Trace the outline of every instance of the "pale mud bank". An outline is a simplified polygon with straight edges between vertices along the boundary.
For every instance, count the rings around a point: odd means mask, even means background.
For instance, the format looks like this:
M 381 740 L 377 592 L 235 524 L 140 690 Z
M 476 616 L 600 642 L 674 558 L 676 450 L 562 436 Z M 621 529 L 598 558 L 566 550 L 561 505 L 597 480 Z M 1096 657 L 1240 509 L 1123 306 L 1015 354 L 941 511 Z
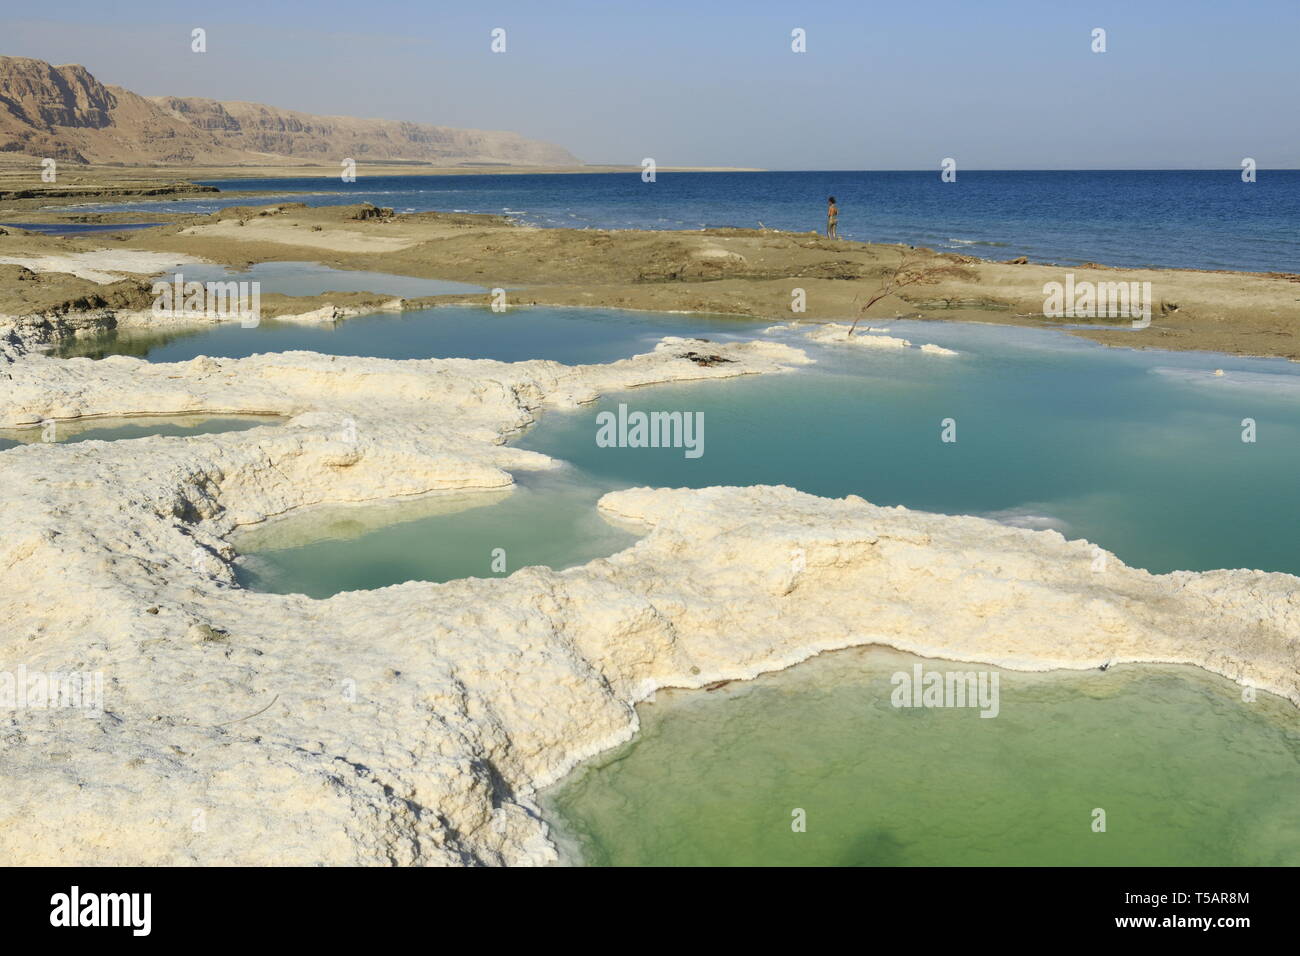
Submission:
M 783 371 L 807 360 L 801 351 L 771 342 L 709 343 L 727 362 L 702 367 L 684 356 L 696 341 L 666 338 L 654 352 L 606 365 L 344 358 L 298 353 L 153 365 L 131 358 L 63 361 L 13 353 L 0 368 L 0 424 L 103 415 L 272 412 L 288 422 L 232 434 L 68 446 L 36 445 L 0 452 L 0 671 L 103 673 L 103 714 L 32 708 L 4 712 L 0 850 L 11 864 L 543 864 L 558 858 L 532 796 L 584 759 L 636 733 L 635 704 L 663 686 L 696 687 L 785 667 L 829 649 L 876 642 L 918 653 L 1034 670 L 1130 661 L 1186 662 L 1300 701 L 1300 583 L 1292 576 L 1242 570 L 1152 576 L 1109 557 L 1098 573 L 1092 546 L 1056 533 L 810 496 L 782 487 L 619 491 L 599 505 L 611 518 L 644 526 L 648 535 L 623 552 L 562 572 L 529 567 L 504 578 L 409 584 L 322 599 L 244 591 L 234 584 L 229 537 L 236 528 L 305 506 L 509 487 L 512 470 L 547 467 L 555 461 L 502 443 L 547 406 L 570 406 L 627 386 Z
M 204 260 L 168 253 L 155 253 L 130 250 L 99 250 L 58 254 L 19 256 L 0 256 L 0 265 L 17 265 L 36 273 L 62 273 L 102 285 L 110 284 L 135 275 L 150 275 Z

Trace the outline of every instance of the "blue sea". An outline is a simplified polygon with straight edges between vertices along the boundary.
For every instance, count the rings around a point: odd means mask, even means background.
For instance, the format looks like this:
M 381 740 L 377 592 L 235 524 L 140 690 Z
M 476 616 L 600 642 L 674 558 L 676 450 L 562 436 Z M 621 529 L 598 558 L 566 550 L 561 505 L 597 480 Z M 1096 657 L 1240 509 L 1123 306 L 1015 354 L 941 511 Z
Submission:
M 212 212 L 224 206 L 289 199 L 319 206 L 367 201 L 402 212 L 447 211 L 502 214 L 542 227 L 673 230 L 728 227 L 824 230 L 826 197 L 835 195 L 840 209 L 839 234 L 845 239 L 918 245 L 999 260 L 1027 255 L 1032 261 L 1074 265 L 1090 261 L 1111 265 L 1300 272 L 1300 170 L 1259 170 L 1256 183 L 1242 182 L 1240 171 L 959 171 L 956 182 L 944 183 L 937 172 L 659 172 L 654 183 L 643 182 L 640 173 L 366 176 L 362 167 L 356 183 L 345 183 L 334 173 L 308 178 L 207 181 L 224 190 L 268 190 L 266 199 L 225 198 L 98 205 L 91 209 L 148 212 Z

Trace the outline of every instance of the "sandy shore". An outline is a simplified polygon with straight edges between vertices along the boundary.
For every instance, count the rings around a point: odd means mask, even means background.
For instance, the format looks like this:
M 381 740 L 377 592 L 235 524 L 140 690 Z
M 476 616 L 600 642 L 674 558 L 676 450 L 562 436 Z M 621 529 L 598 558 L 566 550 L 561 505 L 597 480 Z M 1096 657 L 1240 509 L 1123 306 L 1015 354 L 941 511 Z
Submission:
M 1292 274 L 1049 266 L 991 262 L 958 255 L 823 238 L 814 234 L 732 229 L 672 232 L 547 229 L 524 227 L 495 216 L 429 213 L 363 219 L 361 207 L 309 208 L 295 204 L 228 207 L 211 216 L 173 215 L 167 225 L 108 237 L 54 238 L 10 231 L 0 238 L 0 262 L 101 250 L 164 252 L 239 266 L 266 260 L 310 260 L 336 267 L 463 281 L 489 288 L 511 288 L 513 304 L 583 305 L 760 316 L 775 320 L 851 320 L 905 255 L 944 274 L 939 281 L 909 287 L 881 300 L 865 314 L 870 320 L 897 317 L 1059 327 L 1065 320 L 1044 316 L 1044 285 L 1074 274 L 1079 281 L 1151 283 L 1152 313 L 1149 327 L 1134 330 L 1131 319 L 1080 320 L 1098 326 L 1069 333 L 1112 345 L 1300 358 L 1300 276 Z M 48 272 L 33 282 L 18 282 L 0 266 L 0 314 L 11 316 L 62 315 L 103 307 L 148 308 L 147 291 L 98 285 Z M 297 311 L 310 311 L 331 303 L 320 298 L 300 302 Z M 805 312 L 791 311 L 798 290 L 802 290 Z

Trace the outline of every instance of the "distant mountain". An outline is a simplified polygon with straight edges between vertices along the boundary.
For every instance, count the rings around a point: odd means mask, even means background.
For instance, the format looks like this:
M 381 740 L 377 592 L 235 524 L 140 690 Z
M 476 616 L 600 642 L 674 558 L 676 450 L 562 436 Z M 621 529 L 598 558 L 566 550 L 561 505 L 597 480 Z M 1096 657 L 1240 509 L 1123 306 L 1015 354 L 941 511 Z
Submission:
M 313 115 L 259 104 L 176 97 L 143 97 L 119 87 L 102 85 L 81 65 L 57 66 L 32 58 L 0 56 L 0 152 L 86 163 L 268 165 L 296 162 L 319 162 L 405 160 L 442 164 L 483 163 L 536 166 L 580 165 L 580 160 L 560 147 L 507 132 L 470 130 L 389 120 Z

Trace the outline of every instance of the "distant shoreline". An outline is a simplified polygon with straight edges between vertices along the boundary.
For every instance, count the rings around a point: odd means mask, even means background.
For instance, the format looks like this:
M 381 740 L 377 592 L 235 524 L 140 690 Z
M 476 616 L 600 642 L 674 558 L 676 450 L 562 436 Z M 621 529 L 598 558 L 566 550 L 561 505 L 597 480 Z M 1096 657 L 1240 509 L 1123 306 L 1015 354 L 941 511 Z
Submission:
M 92 176 L 109 182 L 135 177 L 141 180 L 213 178 L 299 178 L 320 174 L 332 179 L 338 175 L 338 165 L 318 162 L 256 165 L 209 164 L 80 164 L 69 162 L 61 164 L 62 171 L 80 177 Z M 536 166 L 495 163 L 443 165 L 401 160 L 359 161 L 358 169 L 368 175 L 414 176 L 422 175 L 640 173 L 643 168 L 638 164 L 597 163 L 559 166 Z M 779 173 L 864 173 L 911 174 L 933 172 L 938 175 L 938 167 L 897 168 L 779 168 L 712 165 L 659 165 L 658 172 Z M 1235 166 L 1218 167 L 1180 167 L 1032 168 L 1024 169 L 964 167 L 962 174 L 1115 173 L 1155 173 L 1240 172 Z M 41 157 L 0 154 L 0 183 L 18 177 L 30 177 L 33 185 L 40 185 Z M 1300 172 L 1300 166 L 1292 167 L 1259 167 L 1262 172 Z
M 201 185 L 201 181 L 212 181 L 320 178 L 337 182 L 339 167 L 319 164 L 259 166 L 212 165 L 154 166 L 90 165 L 62 164 L 56 185 L 42 182 L 40 161 L 26 156 L 20 163 L 11 156 L 0 155 L 0 216 L 33 211 L 49 206 L 75 206 L 103 199 L 129 200 L 134 197 L 167 200 L 199 198 L 214 196 L 214 189 Z M 641 173 L 641 166 L 579 166 L 545 167 L 495 165 L 439 166 L 408 162 L 360 163 L 358 173 L 367 177 L 398 177 L 480 175 L 556 175 Z M 755 168 L 658 166 L 656 172 L 770 172 Z M 227 199 L 246 199 L 268 194 L 264 191 L 224 191 L 220 194 Z
M 59 165 L 61 178 L 86 179 L 104 183 L 125 181 L 150 182 L 177 180 L 248 178 L 252 179 L 321 177 L 336 179 L 339 175 L 339 164 L 319 163 L 248 165 L 214 164 L 153 165 L 81 164 L 66 162 Z M 588 164 L 568 166 L 537 166 L 498 164 L 460 164 L 451 166 L 405 161 L 358 162 L 358 175 L 375 176 L 570 174 L 599 173 L 641 173 L 641 165 Z M 14 188 L 11 184 L 21 183 L 34 188 L 43 187 L 41 158 L 18 156 L 0 156 L 0 188 Z M 751 167 L 657 165 L 658 172 L 770 172 L 774 170 Z

